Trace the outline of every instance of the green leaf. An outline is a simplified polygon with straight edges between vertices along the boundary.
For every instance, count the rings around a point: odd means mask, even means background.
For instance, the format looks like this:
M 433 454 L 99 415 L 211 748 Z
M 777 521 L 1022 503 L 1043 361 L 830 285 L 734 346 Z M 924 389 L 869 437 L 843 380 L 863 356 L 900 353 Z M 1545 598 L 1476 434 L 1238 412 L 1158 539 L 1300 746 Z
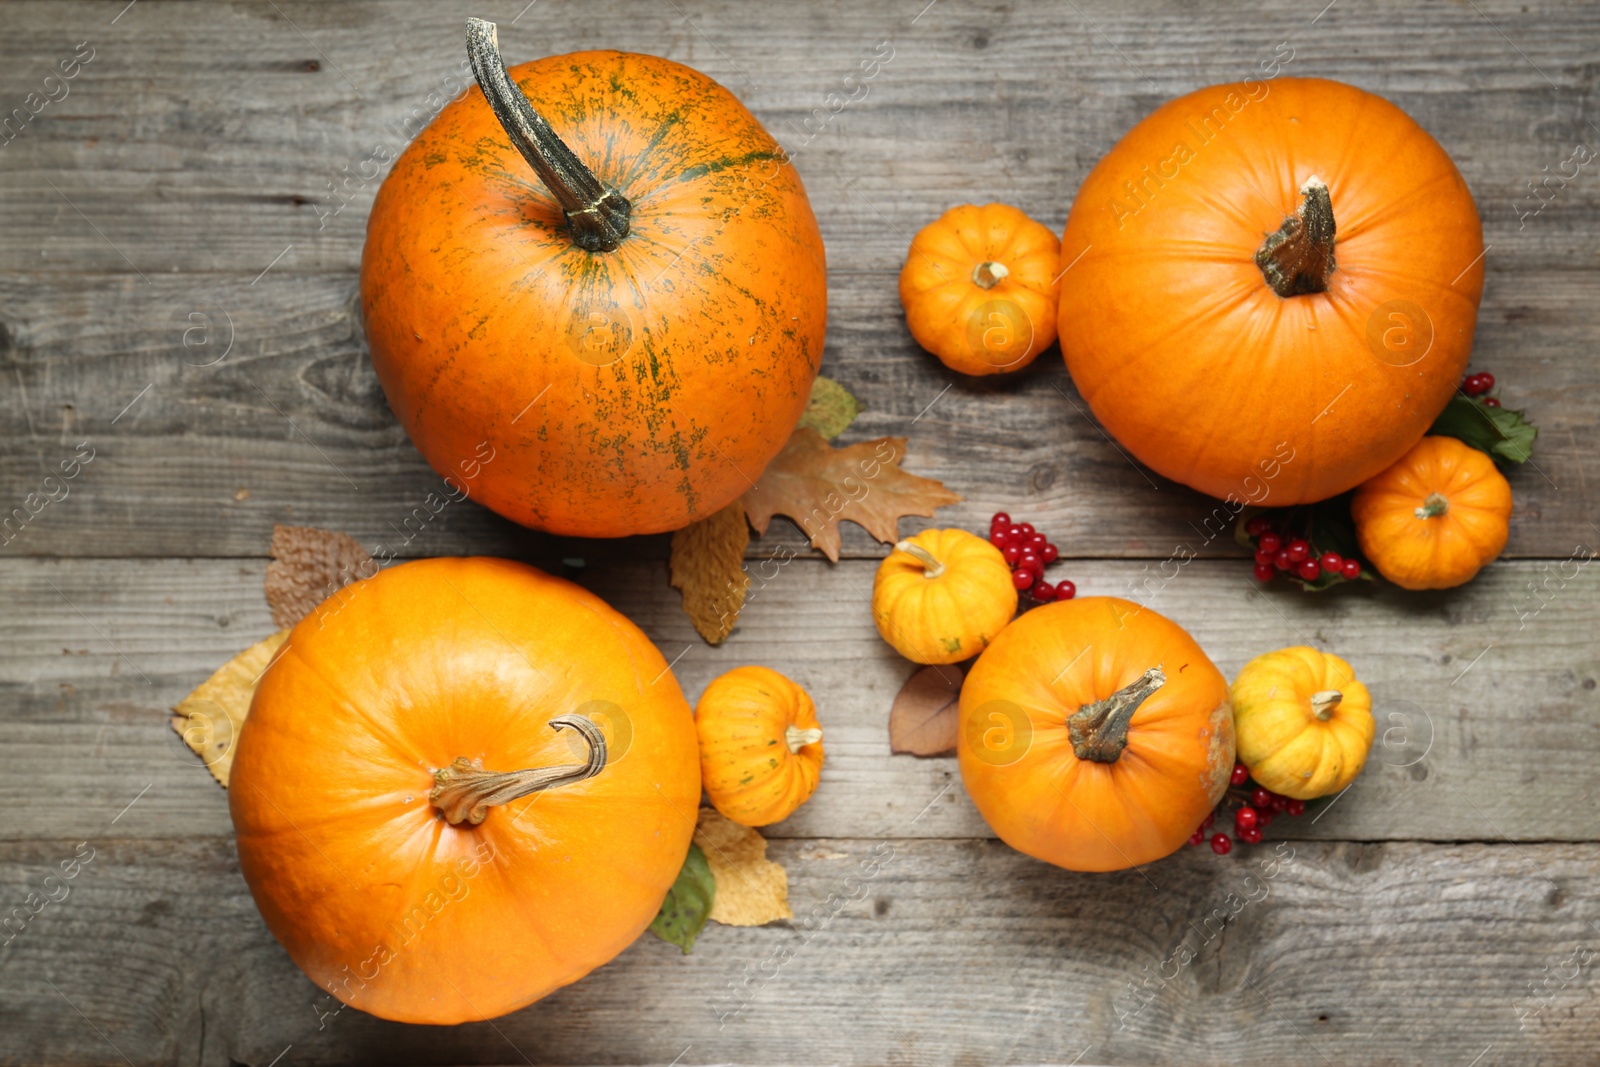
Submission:
M 1527 422 L 1522 412 L 1487 405 L 1481 399 L 1456 393 L 1429 430 L 1429 434 L 1455 438 L 1489 455 L 1502 465 L 1506 462 L 1520 464 L 1530 459 L 1533 444 L 1538 432 L 1536 427 Z
M 699 846 L 691 843 L 688 854 L 677 878 L 667 894 L 660 911 L 649 927 L 650 931 L 663 940 L 681 947 L 684 954 L 688 954 L 707 921 L 715 895 L 715 882 L 707 860 Z
M 834 380 L 819 375 L 814 382 L 807 408 L 799 421 L 798 425 L 811 427 L 828 440 L 834 439 L 852 423 L 862 409 L 858 400 L 844 387 Z

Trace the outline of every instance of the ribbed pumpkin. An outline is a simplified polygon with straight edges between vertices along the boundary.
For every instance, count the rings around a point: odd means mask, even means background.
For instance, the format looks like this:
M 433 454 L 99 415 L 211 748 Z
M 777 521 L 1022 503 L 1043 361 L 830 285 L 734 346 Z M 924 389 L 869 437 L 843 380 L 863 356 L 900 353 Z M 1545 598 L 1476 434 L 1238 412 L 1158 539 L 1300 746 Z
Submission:
M 1257 783 L 1270 791 L 1305 801 L 1341 791 L 1362 771 L 1375 733 L 1370 694 L 1349 663 L 1336 655 L 1301 645 L 1258 656 L 1242 669 L 1230 688 L 1239 760 L 1244 763 Z
M 1448 155 L 1419 125 L 1391 103 L 1354 87 L 1322 79 L 1284 79 L 1213 86 L 1166 103 L 1134 127 L 1095 167 L 1077 192 L 1061 244 L 1062 351 L 1079 391 L 1111 435 L 1157 472 L 1214 496 L 1279 506 L 1322 500 L 1348 490 L 1392 464 L 1421 438 L 1448 400 L 1468 360 L 1483 281 L 1481 224 L 1468 188 Z
M 1213 808 L 1228 786 L 1235 750 L 1226 681 L 1195 641 L 1178 625 L 1150 610 L 1118 598 L 1089 597 L 1046 605 L 1026 613 L 1001 632 L 972 667 L 961 689 L 958 755 L 963 781 L 978 810 L 1003 841 L 1024 853 L 1071 870 L 1111 872 L 1164 857 L 1180 847 Z
M 1509 483 L 1486 454 L 1452 437 L 1426 436 L 1393 466 L 1361 486 L 1351 501 L 1359 546 L 1383 577 L 1408 590 L 1451 588 L 1464 583 L 1502 552 L 1508 539 L 1512 499 Z
M 1010 570 L 1000 550 L 987 541 L 961 529 L 928 529 L 898 543 L 876 571 L 872 597 L 873 616 L 880 635 L 904 657 L 922 664 L 955 664 L 979 654 L 1016 614 L 1018 598 Z
M 310 979 L 349 1005 L 390 1020 L 441 1025 L 490 1018 L 522 1006 L 610 961 L 649 925 L 688 852 L 701 787 L 691 712 L 663 657 L 639 629 L 593 594 L 524 565 L 500 560 L 440 558 L 402 564 L 346 588 L 298 624 L 259 684 L 232 760 L 229 799 L 242 871 L 269 929 Z
M 824 759 L 823 736 L 811 698 L 800 686 L 778 672 L 762 666 L 742 666 L 722 674 L 707 687 L 695 709 L 695 719 L 699 739 L 702 783 L 714 807 L 727 818 L 747 826 L 764 826 L 785 819 L 814 793 Z
M 826 322 L 826 270 L 821 238 L 798 174 L 777 143 L 732 95 L 706 76 L 666 59 L 604 50 L 550 57 L 503 70 L 492 25 L 469 19 L 469 53 L 481 85 L 446 107 L 398 158 L 374 201 L 361 265 L 361 303 L 374 366 L 397 418 L 436 471 L 451 475 L 487 441 L 495 456 L 472 486 L 476 499 L 518 523 L 562 534 L 607 537 L 671 530 L 715 512 L 744 492 L 783 445 L 804 409 L 820 363 Z

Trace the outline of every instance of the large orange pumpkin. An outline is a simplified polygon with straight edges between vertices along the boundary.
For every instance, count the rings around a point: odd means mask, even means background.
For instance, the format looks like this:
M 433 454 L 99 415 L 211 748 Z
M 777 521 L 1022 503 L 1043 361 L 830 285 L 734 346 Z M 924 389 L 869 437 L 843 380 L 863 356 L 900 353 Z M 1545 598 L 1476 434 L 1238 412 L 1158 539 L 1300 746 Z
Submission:
M 1118 598 L 1087 597 L 1031 610 L 998 634 L 974 664 L 960 691 L 958 757 L 964 784 L 981 814 L 1003 841 L 1026 854 L 1074 871 L 1115 871 L 1159 859 L 1182 846 L 1227 789 L 1236 750 L 1226 681 L 1195 641 L 1178 625 L 1150 610 Z
M 469 19 L 469 52 L 481 85 L 446 107 L 400 156 L 374 201 L 361 265 L 361 302 L 373 362 L 394 412 L 430 465 L 448 476 L 488 445 L 493 456 L 472 486 L 481 502 L 519 523 L 562 534 L 606 537 L 671 530 L 719 510 L 746 490 L 785 442 L 803 411 L 821 358 L 826 321 L 826 273 L 822 240 L 799 177 L 779 145 L 732 95 L 708 77 L 666 59 L 603 50 L 555 56 L 503 70 L 491 24 Z
M 1159 473 L 1217 497 L 1281 506 L 1320 500 L 1350 489 L 1393 463 L 1421 438 L 1448 400 L 1468 360 L 1483 281 L 1481 224 L 1469 189 L 1445 151 L 1393 103 L 1327 79 L 1284 79 L 1213 86 L 1169 102 L 1138 124 L 1101 160 L 1081 186 L 1064 230 L 1059 318 L 1063 353 L 1074 381 L 1097 418 L 1132 453 Z
M 311 980 L 346 1003 L 389 1020 L 440 1025 L 490 1018 L 518 1008 L 610 961 L 650 924 L 689 851 L 700 790 L 696 734 L 689 708 L 662 655 L 636 627 L 593 594 L 530 567 L 502 560 L 441 558 L 403 564 L 346 588 L 298 624 L 259 684 L 234 755 L 228 791 L 241 868 L 269 929 Z

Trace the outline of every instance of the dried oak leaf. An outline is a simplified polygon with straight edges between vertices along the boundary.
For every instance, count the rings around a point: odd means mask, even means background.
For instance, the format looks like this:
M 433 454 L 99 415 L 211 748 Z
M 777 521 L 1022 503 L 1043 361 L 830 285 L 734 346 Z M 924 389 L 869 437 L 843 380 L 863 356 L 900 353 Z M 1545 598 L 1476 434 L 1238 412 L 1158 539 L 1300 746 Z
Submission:
M 927 757 L 942 756 L 954 753 L 958 740 L 959 697 L 963 674 L 956 666 L 928 666 L 919 670 L 908 679 L 894 699 L 889 718 L 889 733 L 892 752 Z
M 783 514 L 794 520 L 815 546 L 832 561 L 838 561 L 840 546 L 839 522 L 848 519 L 864 527 L 876 540 L 891 543 L 898 539 L 898 519 L 904 515 L 932 516 L 936 509 L 962 500 L 938 481 L 906 473 L 897 466 L 906 449 L 906 438 L 884 437 L 834 450 L 813 428 L 801 426 L 742 500 L 751 525 L 760 535 L 765 533 L 774 514 Z
M 258 680 L 283 646 L 290 630 L 284 628 L 235 655 L 174 707 L 170 723 L 186 745 L 200 757 L 216 780 L 226 788 L 228 784 L 235 743 L 246 717 Z
M 720 644 L 732 631 L 744 602 L 750 578 L 743 565 L 744 553 L 749 541 L 749 532 L 742 503 L 736 501 L 721 510 L 674 533 L 671 544 L 669 568 L 671 587 L 681 590 L 683 606 L 699 634 L 710 644 Z
M 265 593 L 275 626 L 290 628 L 333 593 L 361 577 L 360 572 L 372 559 L 359 543 L 346 534 L 316 528 L 279 525 L 274 526 L 270 552 L 273 558 L 266 568 Z
M 735 926 L 755 926 L 794 917 L 787 900 L 787 873 L 780 864 L 766 859 L 767 840 L 755 830 L 733 822 L 711 808 L 702 808 L 693 841 L 703 850 L 715 881 L 715 893 L 709 916 L 712 921 Z

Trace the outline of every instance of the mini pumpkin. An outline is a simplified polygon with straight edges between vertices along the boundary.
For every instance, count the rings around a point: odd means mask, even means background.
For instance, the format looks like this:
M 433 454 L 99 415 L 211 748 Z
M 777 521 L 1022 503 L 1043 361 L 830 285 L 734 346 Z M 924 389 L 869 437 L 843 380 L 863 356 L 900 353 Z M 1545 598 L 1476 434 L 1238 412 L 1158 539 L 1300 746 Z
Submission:
M 1375 733 L 1370 694 L 1344 659 L 1309 647 L 1299 646 L 1259 655 L 1241 670 L 1230 689 L 1239 760 L 1245 764 L 1255 781 L 1268 790 L 1302 801 L 1335 793 L 1347 787 L 1362 771 Z
M 747 826 L 765 826 L 785 819 L 814 793 L 824 759 L 823 736 L 811 698 L 800 686 L 778 672 L 762 666 L 742 666 L 722 674 L 706 688 L 694 713 L 700 748 L 702 782 L 714 807 L 727 818 Z
M 929 529 L 898 543 L 877 569 L 872 598 L 873 615 L 880 635 L 904 657 L 921 664 L 949 664 L 968 659 L 982 651 L 1016 615 L 1018 597 L 1010 570 L 1000 550 L 985 540 L 961 529 Z
M 1060 241 L 1051 230 L 1014 207 L 993 202 L 984 206 L 964 205 L 952 208 L 916 234 L 900 277 L 900 295 L 909 327 L 916 341 L 952 369 L 973 376 L 1019 370 L 1056 340 Z
M 1410 590 L 1450 588 L 1465 583 L 1502 552 L 1508 539 L 1512 497 L 1509 483 L 1486 454 L 1452 437 L 1425 437 L 1394 465 L 1362 485 L 1353 497 L 1351 508 L 1360 548 L 1384 578 Z
M 1119 598 L 1089 597 L 1035 608 L 1004 629 L 972 667 L 960 692 L 958 754 L 963 781 L 978 810 L 1002 840 L 1026 854 L 1074 871 L 1111 871 L 1135 866 L 1166 856 L 1182 845 L 1216 804 L 1228 786 L 1235 750 L 1226 681 L 1188 632 L 1157 613 Z
M 622 952 L 653 920 L 688 851 L 700 789 L 692 714 L 663 656 L 636 626 L 587 590 L 524 565 L 503 560 L 435 558 L 395 566 L 345 588 L 297 624 L 260 681 L 234 753 L 228 797 L 242 872 L 268 928 L 309 978 L 345 1003 L 382 1018 L 409 1023 L 451 1024 L 497 1017 L 570 983 Z

